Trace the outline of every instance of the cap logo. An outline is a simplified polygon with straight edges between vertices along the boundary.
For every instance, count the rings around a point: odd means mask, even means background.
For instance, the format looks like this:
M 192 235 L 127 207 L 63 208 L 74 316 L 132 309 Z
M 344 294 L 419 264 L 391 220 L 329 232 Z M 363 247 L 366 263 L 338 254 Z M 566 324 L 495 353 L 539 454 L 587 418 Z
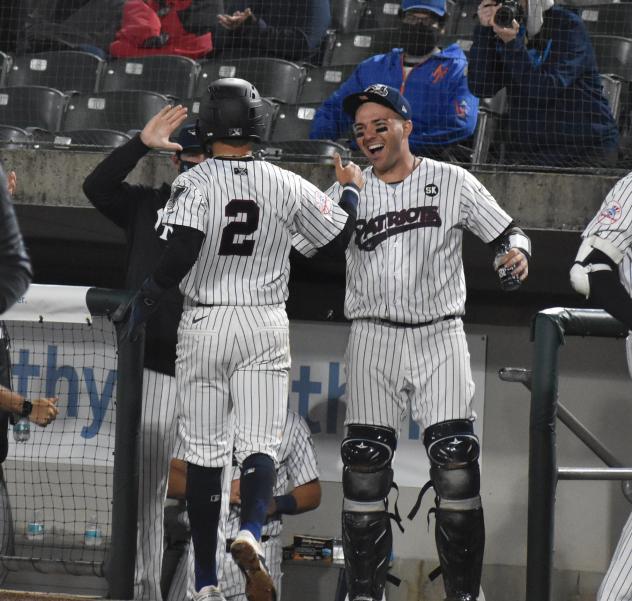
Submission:
M 372 93 L 383 97 L 387 97 L 389 93 L 388 86 L 381 84 L 374 84 L 367 87 L 364 91 L 368 93 Z
M 237 137 L 242 136 L 242 129 L 240 128 L 229 128 L 228 135 L 231 137 Z
M 403 105 L 401 106 L 401 110 L 403 113 L 407 113 L 408 111 L 405 105 Z

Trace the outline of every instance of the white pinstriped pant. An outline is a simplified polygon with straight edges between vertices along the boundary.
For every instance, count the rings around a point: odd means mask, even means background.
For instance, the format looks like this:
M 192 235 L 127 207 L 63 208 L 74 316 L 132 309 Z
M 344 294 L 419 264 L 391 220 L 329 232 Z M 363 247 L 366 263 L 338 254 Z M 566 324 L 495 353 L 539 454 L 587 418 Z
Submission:
M 632 601 L 632 512 L 623 529 L 618 543 L 606 573 L 597 594 L 597 601 Z M 632 334 L 626 338 L 626 354 L 629 373 L 632 378 Z
M 170 376 L 147 369 L 143 370 L 143 403 L 141 415 L 140 449 L 139 454 L 139 494 L 137 550 L 134 585 L 134 598 L 149 601 L 161 601 L 160 580 L 163 554 L 164 524 L 164 503 L 166 496 L 170 461 L 175 443 L 177 398 L 175 379 Z
M 179 433 L 184 445 L 184 459 L 191 463 L 208 467 L 225 467 L 230 465 L 233 446 L 231 423 L 234 413 L 234 444 L 236 460 L 241 464 L 245 458 L 254 453 L 265 453 L 275 459 L 281 442 L 287 413 L 288 377 L 290 367 L 288 318 L 283 305 L 268 306 L 195 307 L 184 310 L 178 331 L 176 375 L 180 404 Z
M 347 385 L 347 407 L 345 424 L 369 424 L 391 427 L 398 433 L 409 402 L 413 419 L 423 428 L 439 422 L 455 419 L 470 419 L 475 417 L 471 409 L 474 387 L 466 338 L 461 318 L 455 318 L 420 327 L 405 327 L 388 325 L 372 320 L 353 320 L 346 355 Z

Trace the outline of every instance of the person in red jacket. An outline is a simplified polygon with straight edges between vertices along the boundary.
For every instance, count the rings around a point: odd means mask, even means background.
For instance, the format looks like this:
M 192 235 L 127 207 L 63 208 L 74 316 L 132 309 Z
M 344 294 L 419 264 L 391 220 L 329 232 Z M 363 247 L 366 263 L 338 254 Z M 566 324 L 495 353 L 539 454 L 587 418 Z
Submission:
M 110 45 L 110 55 L 118 58 L 173 54 L 198 59 L 208 54 L 213 48 L 211 32 L 207 32 L 200 35 L 185 28 L 180 15 L 189 9 L 195 0 L 128 0 L 124 7 L 121 27 L 117 33 L 115 41 Z

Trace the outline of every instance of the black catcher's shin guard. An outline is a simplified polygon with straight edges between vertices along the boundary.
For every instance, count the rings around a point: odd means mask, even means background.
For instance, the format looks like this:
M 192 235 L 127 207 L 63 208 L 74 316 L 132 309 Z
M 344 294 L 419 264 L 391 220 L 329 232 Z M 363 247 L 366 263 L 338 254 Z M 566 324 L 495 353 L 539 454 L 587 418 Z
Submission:
M 390 518 L 387 512 L 369 512 L 363 513 L 347 511 L 342 512 L 342 538 L 345 561 L 345 567 L 350 601 L 380 601 L 383 595 L 392 547 L 392 535 Z
M 480 586 L 485 536 L 483 514 L 482 508 L 467 510 L 451 511 L 437 507 L 436 514 L 435 539 L 442 572 L 447 601 L 475 601 L 478 597 Z

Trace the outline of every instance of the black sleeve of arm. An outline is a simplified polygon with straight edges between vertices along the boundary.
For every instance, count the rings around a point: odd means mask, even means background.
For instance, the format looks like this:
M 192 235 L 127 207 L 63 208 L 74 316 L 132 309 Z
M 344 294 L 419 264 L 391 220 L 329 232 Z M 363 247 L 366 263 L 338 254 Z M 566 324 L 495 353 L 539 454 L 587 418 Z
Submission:
M 344 187 L 339 204 L 340 207 L 349 215 L 344 227 L 336 237 L 328 243 L 319 249 L 315 257 L 338 257 L 341 253 L 344 254 L 354 232 L 357 215 L 357 206 L 359 198 L 359 190 L 355 185 L 349 184 Z
M 136 135 L 130 141 L 114 150 L 102 161 L 95 168 L 85 179 L 83 185 L 83 190 L 86 196 L 95 208 L 118 226 L 125 228 L 131 213 L 132 203 L 137 200 L 139 187 L 124 183 L 125 179 L 134 168 L 142 157 L 150 150 L 140 139 L 140 135 Z
M 204 233 L 197 229 L 175 225 L 172 233 L 153 276 L 154 281 L 163 289 L 168 289 L 178 284 L 187 274 L 195 262 L 198 256 L 205 237 Z
M 0 171 L 0 313 L 6 311 L 27 289 L 32 277 L 30 261 L 26 252 L 13 207 L 7 189 L 5 175 Z
M 597 305 L 605 310 L 612 316 L 619 320 L 630 330 L 632 330 L 632 299 L 625 289 L 618 276 L 617 271 L 607 271 L 605 270 L 592 272 L 588 274 L 590 286 L 590 300 Z

